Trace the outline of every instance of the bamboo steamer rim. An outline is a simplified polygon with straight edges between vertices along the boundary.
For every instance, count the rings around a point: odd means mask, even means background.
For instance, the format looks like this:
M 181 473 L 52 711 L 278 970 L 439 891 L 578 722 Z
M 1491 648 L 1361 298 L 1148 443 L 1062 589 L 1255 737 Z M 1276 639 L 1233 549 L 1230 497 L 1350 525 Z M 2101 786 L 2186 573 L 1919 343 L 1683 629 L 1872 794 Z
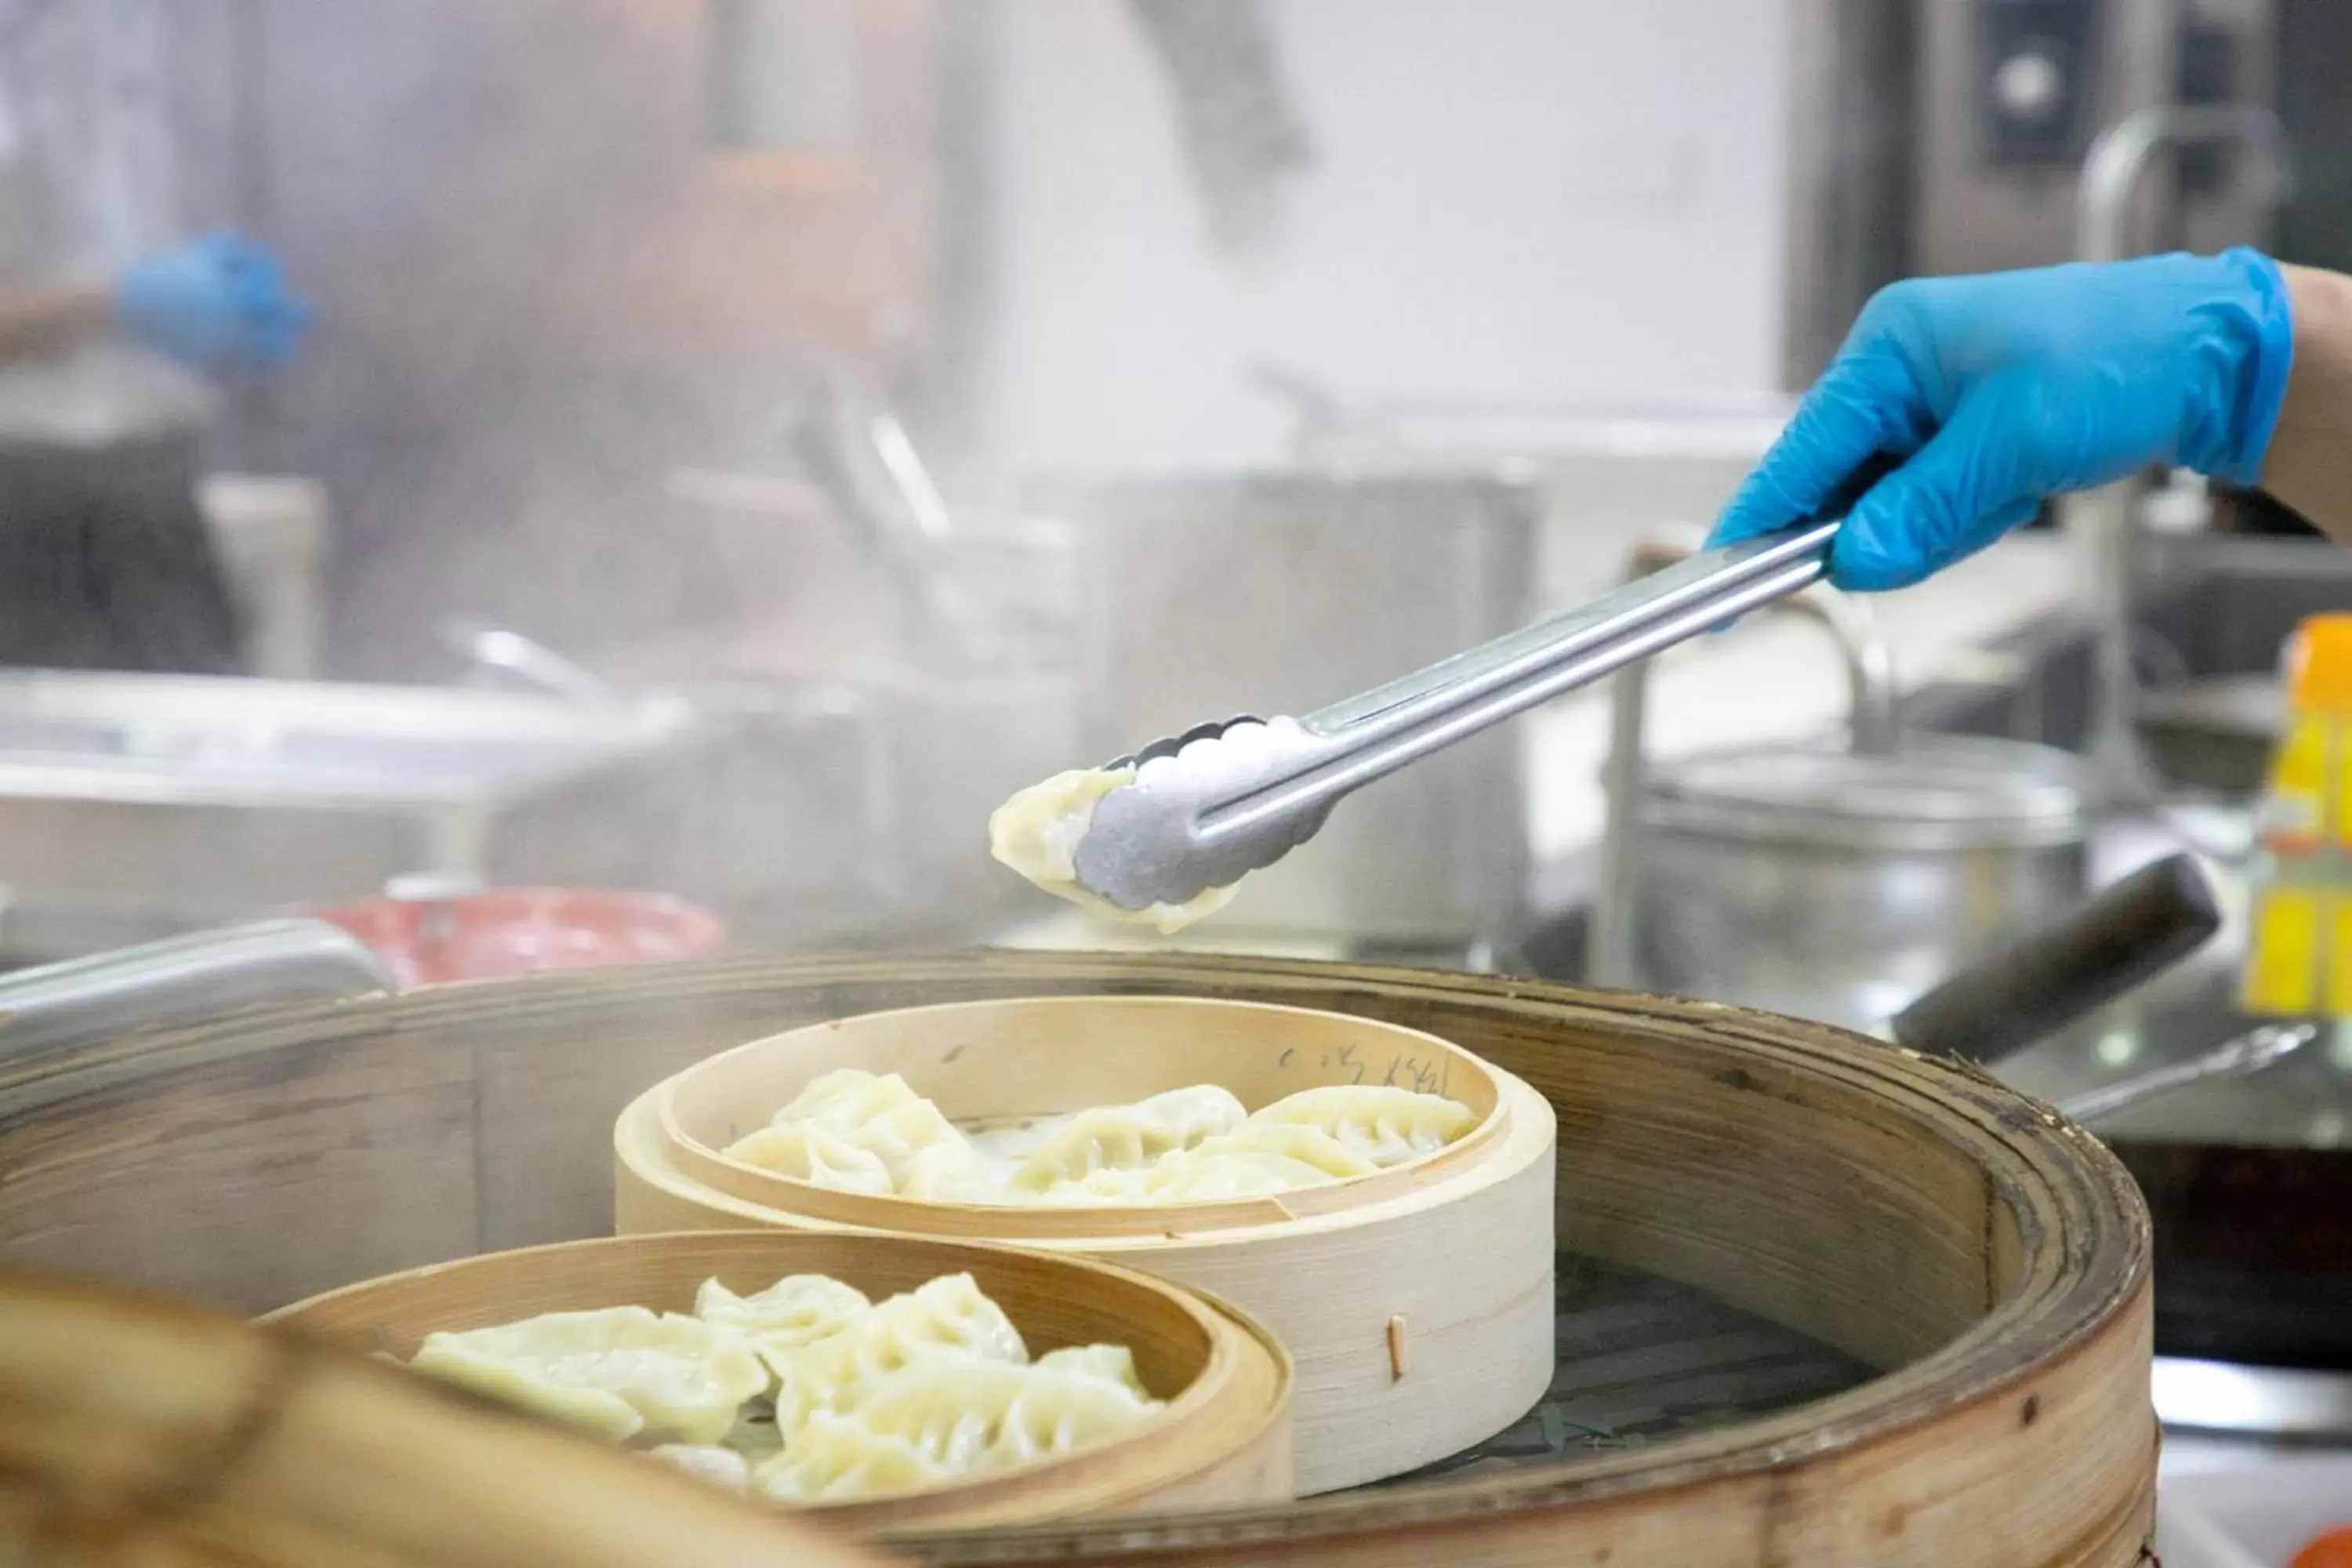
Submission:
M 958 1002 L 863 1012 L 765 1037 L 710 1056 L 653 1087 L 647 1098 L 671 1157 L 691 1176 L 730 1197 L 772 1210 L 846 1225 L 930 1234 L 1000 1237 L 1015 1242 L 1097 1237 L 1181 1236 L 1189 1241 L 1363 1209 L 1444 1184 L 1487 1157 L 1508 1135 L 1511 1110 L 1499 1070 L 1439 1036 L 1380 1020 L 1281 1005 L 1209 998 L 1102 994 Z M 1462 1076 L 1457 1102 L 1468 1105 L 1479 1120 L 1459 1138 L 1427 1154 L 1373 1173 L 1265 1196 L 1144 1204 L 987 1205 L 845 1192 L 776 1173 L 738 1159 L 698 1136 L 680 1110 L 680 1098 L 709 1092 L 732 1072 L 793 1047 L 860 1028 L 952 1021 L 997 1011 L 1098 1012 L 1108 1009 L 1210 1013 L 1279 1025 L 1338 1026 L 1401 1051 L 1411 1047 L 1445 1064 L 1447 1090 Z M 761 1126 L 778 1108 L 751 1108 Z
M 543 1264 L 550 1274 L 625 1272 L 632 1257 L 685 1253 L 698 1258 L 695 1268 L 751 1265 L 782 1274 L 815 1269 L 856 1284 L 878 1273 L 929 1279 L 964 1272 L 982 1279 L 1032 1269 L 1066 1281 L 1073 1300 L 1095 1302 L 1102 1313 L 1145 1297 L 1177 1314 L 1197 1339 L 1202 1358 L 1186 1385 L 1142 1424 L 1073 1453 L 867 1499 L 795 1504 L 783 1510 L 828 1529 L 860 1533 L 970 1527 L 969 1515 L 1024 1510 L 1022 1499 L 1040 1483 L 1064 1482 L 1064 1493 L 1045 1500 L 1060 1512 L 1104 1509 L 1181 1483 L 1221 1457 L 1202 1447 L 1207 1428 L 1213 1426 L 1222 1452 L 1254 1450 L 1286 1424 L 1296 1373 L 1287 1351 L 1256 1321 L 1219 1299 L 1118 1265 L 1079 1256 L 912 1236 L 728 1229 L 597 1237 L 496 1251 L 412 1268 L 323 1291 L 261 1315 L 257 1324 L 313 1331 L 315 1321 L 452 1283 L 464 1286 L 467 1275 L 496 1275 L 521 1264 Z M 485 1304 L 459 1314 L 470 1328 L 513 1321 L 515 1313 Z M 1117 1473 L 1125 1458 L 1150 1447 L 1154 1463 L 1141 1477 Z M 804 1254 L 821 1261 L 861 1250 L 875 1256 L 866 1263 L 774 1262 Z M 596 1305 L 664 1307 L 644 1300 L 642 1289 L 635 1300 L 599 1300 Z M 894 1260 L 920 1258 L 920 1269 L 894 1268 Z
M 324 1050 L 417 1031 L 536 1024 L 551 1031 L 586 1016 L 642 1009 L 651 1024 L 722 1005 L 751 1006 L 782 991 L 813 998 L 951 986 L 972 997 L 1065 994 L 1203 994 L 1274 990 L 1297 1005 L 1406 1013 L 1454 1005 L 1558 1031 L 1587 1029 L 1748 1054 L 1760 1064 L 1876 1097 L 1980 1161 L 1988 1197 L 2040 1218 L 2024 1226 L 2014 1288 L 1942 1348 L 1854 1389 L 1758 1419 L 1557 1467 L 1393 1487 L 1372 1493 L 1122 1523 L 1116 1529 L 1036 1527 L 986 1531 L 956 1542 L 957 1562 L 1136 1557 L 1189 1545 L 1242 1548 L 1528 1514 L 1790 1471 L 1868 1456 L 1958 1410 L 2011 1398 L 2042 1363 L 2084 1352 L 2146 1308 L 2151 1240 L 2147 1208 L 2123 1166 L 2084 1130 L 1964 1063 L 1929 1058 L 1832 1027 L 1731 1006 L 1507 978 L 1282 959 L 1187 953 L 984 952 L 773 958 L 751 954 L 640 970 L 548 974 L 473 987 L 290 1007 L 110 1043 L 91 1050 L 0 1062 L 0 1123 L 178 1074 L 289 1049 Z

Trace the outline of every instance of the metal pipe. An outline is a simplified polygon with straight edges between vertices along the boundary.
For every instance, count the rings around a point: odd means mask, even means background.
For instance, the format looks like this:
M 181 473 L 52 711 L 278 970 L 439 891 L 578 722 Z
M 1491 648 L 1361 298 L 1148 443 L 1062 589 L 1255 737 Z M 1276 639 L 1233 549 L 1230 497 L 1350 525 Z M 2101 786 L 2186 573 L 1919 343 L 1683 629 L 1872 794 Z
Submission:
M 2158 151 L 2185 146 L 2243 144 L 2262 156 L 2265 195 L 2274 200 L 2285 182 L 2288 165 L 2283 125 L 2273 111 L 2254 105 L 2159 105 L 2135 111 L 2101 133 L 2086 155 L 2080 178 L 2077 201 L 2077 249 L 2084 261 L 2119 261 L 2133 253 L 2128 232 L 2129 204 Z
M 1588 939 L 1587 978 L 1595 984 L 1631 989 L 1641 984 L 1635 937 L 1642 834 L 1641 803 L 1646 782 L 1645 728 L 1648 659 L 1630 665 L 1611 679 L 1611 744 L 1602 773 L 1605 821 Z M 1794 613 L 1826 628 L 1836 642 L 1844 665 L 1849 698 L 1849 748 L 1858 754 L 1886 755 L 1895 749 L 1897 724 L 1892 655 L 1866 605 L 1825 588 L 1816 587 L 1768 607 Z M 1643 577 L 1688 557 L 1688 551 L 1652 542 L 1636 549 L 1629 565 L 1628 580 Z
M 2090 755 L 2114 802 L 2146 800 L 2152 793 L 2152 773 L 2136 732 L 2137 687 L 2132 660 L 2137 509 L 2144 481 L 2133 478 L 2061 500 L 2061 514 L 2068 532 L 2083 541 L 2095 634 L 2095 677 Z M 2158 151 L 2190 145 L 2243 145 L 2258 156 L 2264 195 L 2274 202 L 2289 176 L 2284 129 L 2274 112 L 2252 105 L 2162 105 L 2137 110 L 2100 134 L 2084 160 L 2077 193 L 2077 251 L 2085 261 L 2115 261 L 2131 254 L 2130 205 Z
M 1892 654 L 1866 604 L 1828 589 L 1815 589 L 1782 602 L 1777 608 L 1821 625 L 1832 634 L 1843 661 L 1849 699 L 1848 748 L 1856 754 L 1885 755 L 1894 752 L 1897 731 Z

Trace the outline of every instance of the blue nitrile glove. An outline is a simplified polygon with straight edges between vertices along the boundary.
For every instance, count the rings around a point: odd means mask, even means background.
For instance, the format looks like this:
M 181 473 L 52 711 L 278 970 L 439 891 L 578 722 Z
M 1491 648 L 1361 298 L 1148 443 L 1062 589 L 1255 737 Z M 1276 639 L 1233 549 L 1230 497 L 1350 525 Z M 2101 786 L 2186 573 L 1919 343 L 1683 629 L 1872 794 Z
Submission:
M 2031 519 L 2046 498 L 2116 480 L 2146 466 L 2168 463 L 2244 486 L 2257 481 L 2284 394 L 2292 353 L 2289 297 L 2276 264 L 2243 247 L 2210 258 L 2182 255 L 1897 283 L 1868 303 L 1838 355 L 1719 520 L 1710 542 L 1722 544 L 1811 516 L 1848 476 L 1875 456 L 1902 460 L 1855 503 L 1832 548 L 1832 581 L 1843 588 L 1879 591 L 1910 585 Z
M 313 316 L 310 308 L 289 290 L 280 261 L 272 250 L 234 235 L 223 234 L 198 240 L 133 263 L 118 279 L 116 294 L 119 317 L 132 337 L 208 374 L 226 378 L 248 377 L 278 367 L 292 356 Z

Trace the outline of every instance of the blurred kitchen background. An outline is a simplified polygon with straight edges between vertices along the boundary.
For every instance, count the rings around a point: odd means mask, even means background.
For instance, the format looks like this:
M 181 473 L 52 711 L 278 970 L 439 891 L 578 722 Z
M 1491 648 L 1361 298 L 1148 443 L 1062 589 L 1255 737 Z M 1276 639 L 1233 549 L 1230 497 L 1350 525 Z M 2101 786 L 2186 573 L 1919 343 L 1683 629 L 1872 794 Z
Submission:
M 738 941 L 803 945 L 1121 942 L 988 863 L 982 820 L 1013 787 L 1210 715 L 1312 707 L 1592 594 L 1702 530 L 1873 288 L 1900 276 L 2245 238 L 2313 264 L 2352 263 L 2352 14 L 2328 0 L 16 0 L 0 11 L 14 79 L 82 84 L 65 176 L 85 186 L 81 260 L 110 267 L 175 236 L 232 226 L 278 247 L 320 317 L 298 364 L 232 400 L 204 435 L 205 504 L 240 606 L 246 677 L 8 671 L 0 677 L 0 954 L 17 963 L 378 892 L 390 878 L 661 889 L 712 910 Z M 1368 792 L 1195 941 L 1607 978 L 1867 1023 L 2020 921 L 2188 837 L 2226 859 L 2263 745 L 2278 639 L 2309 609 L 2352 604 L 2352 568 L 2267 503 L 2152 475 L 2124 518 L 2058 519 L 1916 592 L 1813 622 L 1777 616 L 1664 660 L 1649 690 L 1624 842 L 1603 853 L 1611 693 L 1589 694 Z M 1685 758 L 1727 748 L 1822 749 L 1856 701 L 1892 701 L 1912 731 L 2049 742 L 2089 757 L 2079 776 L 2038 752 L 1976 759 L 2035 775 L 2031 809 L 1955 837 L 1767 823 Z M 1792 900 L 1866 911 L 1834 931 L 1779 918 Z M 1839 795 L 1815 756 L 1794 790 Z

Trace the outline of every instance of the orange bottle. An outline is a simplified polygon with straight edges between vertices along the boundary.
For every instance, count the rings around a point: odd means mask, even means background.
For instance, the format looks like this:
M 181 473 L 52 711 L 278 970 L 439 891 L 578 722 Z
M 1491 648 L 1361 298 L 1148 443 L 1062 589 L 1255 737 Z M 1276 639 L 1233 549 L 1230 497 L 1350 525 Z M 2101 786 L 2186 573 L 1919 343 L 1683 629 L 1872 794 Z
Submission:
M 2305 620 L 2287 645 L 2284 664 L 2289 715 L 2272 760 L 2259 818 L 2260 837 L 2267 863 L 2254 893 L 2250 947 L 2242 981 L 2242 1001 L 2249 1012 L 2275 1015 L 2352 1015 L 2352 615 L 2326 615 Z

